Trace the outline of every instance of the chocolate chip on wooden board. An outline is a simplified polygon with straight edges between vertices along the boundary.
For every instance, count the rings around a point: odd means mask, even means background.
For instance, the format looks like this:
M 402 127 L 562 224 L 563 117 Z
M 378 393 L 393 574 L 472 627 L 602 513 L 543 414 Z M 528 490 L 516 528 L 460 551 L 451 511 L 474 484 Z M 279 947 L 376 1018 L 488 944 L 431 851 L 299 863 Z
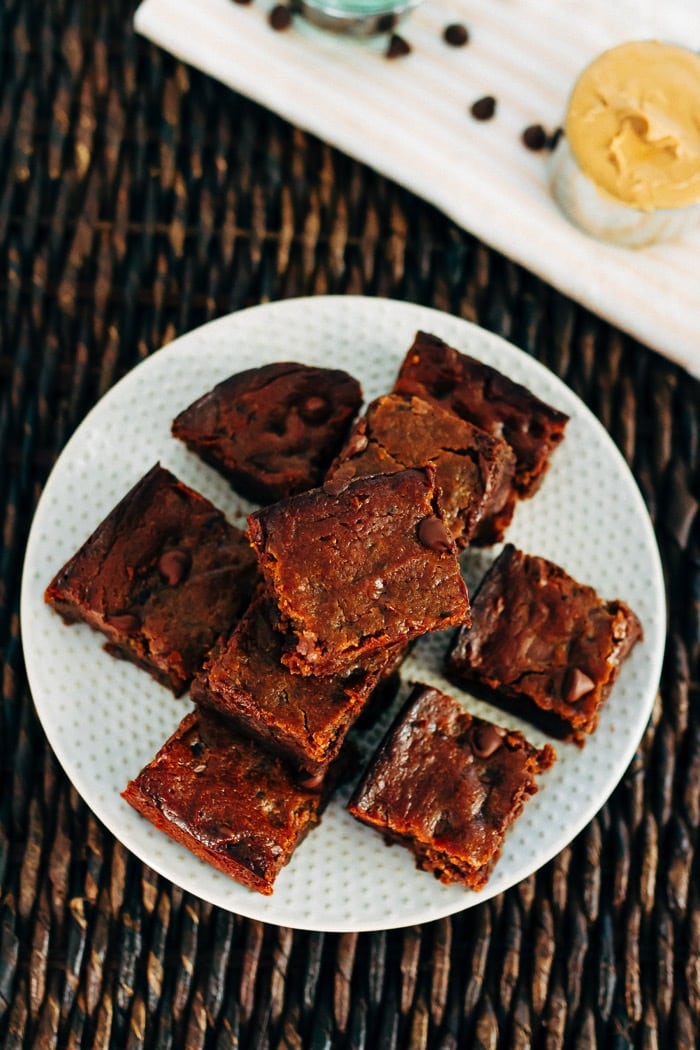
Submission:
M 530 150 L 535 152 L 543 150 L 546 147 L 548 140 L 547 132 L 541 124 L 532 124 L 525 128 L 521 136 L 523 144 Z
M 398 34 L 392 32 L 386 51 L 386 57 L 392 59 L 408 55 L 411 51 L 411 45 L 402 37 Z
M 494 96 L 487 95 L 475 101 L 470 108 L 471 115 L 477 120 L 482 121 L 487 121 L 493 118 L 495 114 L 497 104 Z
M 269 12 L 268 19 L 270 26 L 277 31 L 282 31 L 288 28 L 292 22 L 292 14 L 289 7 L 284 4 L 278 3 L 273 6 Z
M 450 23 L 445 28 L 443 32 L 443 40 L 449 45 L 453 47 L 458 47 L 465 46 L 469 41 L 469 33 L 467 27 L 461 23 Z

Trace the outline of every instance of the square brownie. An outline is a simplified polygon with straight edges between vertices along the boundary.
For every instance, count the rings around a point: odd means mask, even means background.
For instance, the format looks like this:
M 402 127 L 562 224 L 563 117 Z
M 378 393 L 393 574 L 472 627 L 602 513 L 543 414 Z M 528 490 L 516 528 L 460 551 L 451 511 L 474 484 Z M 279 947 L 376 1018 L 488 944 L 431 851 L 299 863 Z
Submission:
M 320 776 L 338 753 L 349 730 L 373 698 L 375 689 L 396 671 L 405 653 L 403 646 L 369 657 L 365 665 L 345 675 L 317 677 L 294 674 L 281 662 L 286 640 L 272 625 L 268 599 L 262 590 L 256 596 L 229 639 L 212 654 L 204 670 L 192 683 L 190 694 L 195 703 L 211 707 L 232 721 L 237 729 L 254 737 L 264 746 L 286 758 L 294 767 L 311 777 Z
M 362 391 L 359 383 L 345 371 L 286 362 L 271 364 L 243 371 L 224 380 L 178 415 L 172 424 L 172 433 L 227 478 L 236 491 L 257 503 L 266 504 L 317 486 L 344 440 L 362 402 Z
M 419 331 L 401 366 L 394 388 L 395 392 L 422 397 L 452 411 L 494 436 L 501 437 L 513 448 L 517 460 L 513 485 L 519 498 L 531 497 L 539 486 L 551 455 L 563 438 L 568 416 L 540 399 L 525 387 L 515 382 L 494 368 L 464 354 L 433 335 Z
M 577 582 L 560 567 L 544 558 L 526 554 L 508 543 L 485 575 L 472 601 L 473 627 L 458 633 L 447 657 L 447 671 L 453 682 L 487 695 L 494 703 L 535 724 L 553 736 L 584 746 L 585 736 L 596 729 L 601 709 L 625 659 L 642 634 L 641 622 L 623 600 L 603 601 L 592 587 Z
M 228 633 L 250 599 L 257 572 L 256 559 L 243 531 L 230 524 L 220 510 L 157 463 L 123 498 L 49 584 L 44 599 L 69 623 L 82 621 L 107 636 L 107 651 L 136 663 L 177 695 L 183 692 L 221 634 Z
M 469 622 L 469 601 L 453 541 L 442 518 L 432 467 L 358 479 L 336 490 L 333 484 L 278 502 L 249 516 L 249 535 L 258 555 L 260 567 L 276 606 L 280 628 L 293 637 L 293 647 L 280 658 L 294 672 L 320 675 L 345 674 L 376 652 L 430 631 Z
M 525 801 L 538 790 L 535 776 L 550 767 L 556 757 L 550 744 L 538 751 L 519 732 L 510 731 L 471 715 L 453 698 L 421 682 L 416 684 L 358 785 L 347 807 L 353 816 L 382 833 L 387 841 L 403 844 L 414 853 L 418 868 L 431 872 L 444 883 L 462 882 L 476 891 L 484 886 L 499 855 L 506 833 L 520 813 Z
M 505 441 L 491 436 L 455 414 L 418 397 L 391 394 L 379 398 L 369 405 L 365 414 L 357 423 L 328 473 L 328 478 L 350 480 L 360 476 L 392 472 L 431 463 L 435 468 L 444 520 L 460 550 L 471 542 L 478 545 L 500 541 L 513 513 L 512 479 L 515 467 L 515 455 Z
M 299 786 L 287 765 L 246 737 L 236 733 L 228 722 L 202 710 L 189 713 L 150 763 L 127 786 L 121 796 L 155 826 L 207 862 L 249 888 L 270 896 L 276 877 L 304 836 L 318 823 L 332 787 L 329 780 L 320 791 Z

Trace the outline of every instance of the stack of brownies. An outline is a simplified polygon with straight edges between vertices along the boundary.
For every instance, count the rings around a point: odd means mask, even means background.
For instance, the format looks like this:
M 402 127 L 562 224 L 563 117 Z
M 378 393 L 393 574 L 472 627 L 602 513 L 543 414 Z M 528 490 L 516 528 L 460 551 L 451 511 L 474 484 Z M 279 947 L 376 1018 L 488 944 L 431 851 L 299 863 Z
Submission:
M 399 666 L 413 641 L 428 632 L 458 627 L 445 662 L 451 679 L 537 721 L 555 736 L 580 744 L 597 723 L 598 712 L 641 628 L 624 602 L 606 602 L 547 561 L 504 546 L 470 605 L 458 558 L 466 548 L 501 542 L 517 501 L 534 495 L 568 418 L 505 376 L 425 333 L 418 333 L 391 392 L 373 402 L 358 420 L 363 392 L 348 373 L 292 363 L 268 365 L 232 376 L 187 408 L 173 421 L 173 434 L 230 480 L 234 489 L 262 506 L 248 518 L 248 536 L 228 523 L 217 509 L 158 464 L 136 484 L 50 584 L 45 597 L 68 622 L 82 620 L 106 634 L 109 651 L 135 661 L 178 695 L 189 688 L 194 707 L 155 757 L 127 787 L 123 796 L 156 826 L 249 888 L 268 894 L 299 841 L 316 823 L 338 781 L 356 771 L 348 734 L 358 721 L 394 698 Z M 348 808 L 357 818 L 412 849 L 418 865 L 444 880 L 482 887 L 498 857 L 504 835 L 555 755 L 549 744 L 538 750 L 521 735 L 472 716 L 455 698 L 417 682 L 355 789 Z

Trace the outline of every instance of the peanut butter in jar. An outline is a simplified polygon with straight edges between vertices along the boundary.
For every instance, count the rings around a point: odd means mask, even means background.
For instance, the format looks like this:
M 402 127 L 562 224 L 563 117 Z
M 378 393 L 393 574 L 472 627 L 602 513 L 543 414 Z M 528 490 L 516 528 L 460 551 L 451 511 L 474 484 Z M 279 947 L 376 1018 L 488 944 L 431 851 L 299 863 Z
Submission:
M 577 225 L 594 236 L 625 246 L 640 246 L 680 235 L 700 217 L 700 56 L 681 46 L 650 40 L 629 42 L 604 52 L 583 71 L 570 94 L 562 138 L 552 158 L 551 182 L 554 195 L 569 218 Z

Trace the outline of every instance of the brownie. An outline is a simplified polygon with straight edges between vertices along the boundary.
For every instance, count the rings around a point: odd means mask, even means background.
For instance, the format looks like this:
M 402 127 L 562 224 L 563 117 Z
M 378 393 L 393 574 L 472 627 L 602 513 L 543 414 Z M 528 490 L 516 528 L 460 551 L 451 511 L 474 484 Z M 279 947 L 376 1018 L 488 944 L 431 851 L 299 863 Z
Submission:
M 500 853 L 506 833 L 520 813 L 526 800 L 537 791 L 536 775 L 550 767 L 556 757 L 550 744 L 536 750 L 521 733 L 507 730 L 468 713 L 455 699 L 421 682 L 414 687 L 353 794 L 347 807 L 354 817 L 381 832 L 388 842 L 398 842 L 413 851 L 418 868 L 431 872 L 444 883 L 462 882 L 476 891 L 484 886 Z
M 534 723 L 553 736 L 584 746 L 585 735 L 597 729 L 600 711 L 629 652 L 643 634 L 639 619 L 622 600 L 603 601 L 592 587 L 577 582 L 561 568 L 544 558 L 525 554 L 508 543 L 486 574 L 473 600 L 473 627 L 458 633 L 447 657 L 447 671 L 454 682 L 485 694 L 498 705 Z
M 350 480 L 359 476 L 393 472 L 430 463 L 435 467 L 444 519 L 458 547 L 463 550 L 470 542 L 480 545 L 500 540 L 512 517 L 514 500 L 511 489 L 516 457 L 505 441 L 495 438 L 449 411 L 416 397 L 391 394 L 379 398 L 370 404 L 364 416 L 357 422 L 343 448 L 329 470 L 328 477 Z
M 266 504 L 306 490 L 320 484 L 329 465 L 342 444 L 362 402 L 360 383 L 344 371 L 285 362 L 270 364 L 243 371 L 224 380 L 178 415 L 172 425 L 172 433 L 227 478 L 236 491 L 257 503 Z
M 204 670 L 192 683 L 190 694 L 195 703 L 212 707 L 232 721 L 238 730 L 247 733 L 312 777 L 322 774 L 338 753 L 347 733 L 373 697 L 375 688 L 397 668 L 406 650 L 401 646 L 369 656 L 365 665 L 346 675 L 319 678 L 291 673 L 281 661 L 286 639 L 272 625 L 268 599 L 262 590 L 254 599 L 229 639 L 212 654 Z
M 184 691 L 220 635 L 228 633 L 248 603 L 257 573 L 256 559 L 243 531 L 231 525 L 217 508 L 157 463 L 122 499 L 57 575 L 45 591 L 45 599 L 69 623 L 81 621 L 106 634 L 108 651 L 138 664 L 178 695 Z
M 432 630 L 469 622 L 469 604 L 453 541 L 442 519 L 433 469 L 428 467 L 357 479 L 338 489 L 332 483 L 266 507 L 249 516 L 249 535 L 258 555 L 260 567 L 277 608 L 277 624 L 293 638 L 293 645 L 280 659 L 295 672 L 322 675 L 344 673 L 363 662 L 370 654 Z
M 548 466 L 551 454 L 563 439 L 569 416 L 544 402 L 527 389 L 490 366 L 462 353 L 435 336 L 419 331 L 401 366 L 394 390 L 399 393 L 416 395 L 443 406 L 495 436 L 505 439 L 513 449 L 517 460 L 513 487 L 520 498 L 532 496 L 537 489 Z
M 290 859 L 301 839 L 318 823 L 332 786 L 329 780 L 319 792 L 299 785 L 287 765 L 245 736 L 236 733 L 228 722 L 207 711 L 190 712 L 150 763 L 127 786 L 121 796 L 154 825 L 202 859 L 249 888 L 270 896 L 277 875 Z

